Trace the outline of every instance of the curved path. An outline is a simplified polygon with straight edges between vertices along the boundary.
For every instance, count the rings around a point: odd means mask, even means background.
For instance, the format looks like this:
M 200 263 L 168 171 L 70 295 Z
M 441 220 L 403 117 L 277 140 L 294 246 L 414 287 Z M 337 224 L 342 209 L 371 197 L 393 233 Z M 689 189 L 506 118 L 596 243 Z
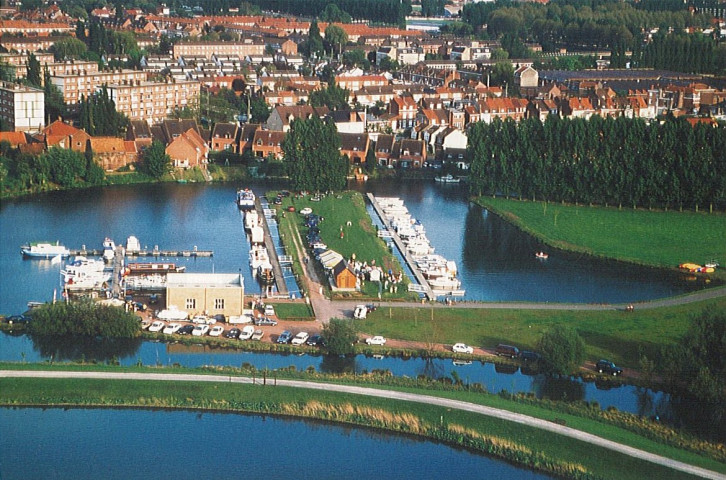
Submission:
M 497 418 L 537 428 L 562 435 L 633 457 L 644 460 L 679 471 L 704 478 L 718 480 L 726 480 L 726 475 L 621 444 L 581 431 L 544 420 L 513 412 L 461 401 L 432 396 L 355 386 L 277 379 L 277 385 L 298 388 L 330 391 L 400 400 L 457 409 Z M 47 371 L 28 371 L 0 370 L 0 377 L 65 378 L 143 380 L 168 381 L 191 381 L 237 383 L 251 384 L 255 382 L 251 378 L 216 375 L 143 373 L 87 372 Z

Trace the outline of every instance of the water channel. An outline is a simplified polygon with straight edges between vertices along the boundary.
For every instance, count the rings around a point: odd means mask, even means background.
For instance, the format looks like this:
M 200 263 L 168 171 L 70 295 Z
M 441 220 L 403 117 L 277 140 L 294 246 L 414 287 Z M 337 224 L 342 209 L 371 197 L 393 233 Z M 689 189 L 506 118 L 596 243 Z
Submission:
M 520 480 L 538 480 L 550 477 L 522 469 L 501 461 L 447 446 L 410 437 L 317 422 L 264 416 L 176 411 L 85 409 L 0 409 L 0 453 L 0 477 L 4 480 L 43 478 L 82 480 L 87 479 L 172 478 L 181 480 L 205 478 L 226 479 L 272 479 L 276 478 L 377 480 L 383 478 L 468 478 L 508 478 Z

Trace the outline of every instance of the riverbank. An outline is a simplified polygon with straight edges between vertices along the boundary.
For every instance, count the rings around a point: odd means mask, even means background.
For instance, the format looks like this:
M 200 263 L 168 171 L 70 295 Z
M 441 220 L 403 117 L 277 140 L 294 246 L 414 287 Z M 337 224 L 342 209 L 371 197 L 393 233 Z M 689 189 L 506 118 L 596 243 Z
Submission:
M 565 437 L 516 423 L 450 408 L 398 401 L 391 398 L 400 395 L 389 390 L 382 398 L 358 397 L 333 392 L 334 385 L 317 388 L 311 384 L 299 386 L 316 390 L 301 390 L 283 386 L 282 371 L 274 379 L 268 374 L 263 388 L 261 375 L 256 376 L 256 385 L 239 385 L 252 381 L 234 377 L 234 369 L 215 369 L 225 374 L 215 379 L 206 376 L 203 382 L 176 382 L 190 377 L 176 378 L 174 382 L 74 379 L 1 379 L 0 403 L 11 406 L 36 405 L 124 406 L 154 408 L 188 408 L 227 411 L 246 411 L 299 416 L 355 424 L 421 436 L 495 455 L 523 465 L 569 478 L 653 478 L 657 471 L 657 478 L 684 478 L 683 474 L 648 462 Z M 418 391 L 427 395 L 480 405 L 508 406 L 507 410 L 547 420 L 546 424 L 556 429 L 565 424 L 579 430 L 586 430 L 627 445 L 711 470 L 726 473 L 726 464 L 703 456 L 644 438 L 629 431 L 591 419 L 579 417 L 571 412 L 553 411 L 531 403 L 526 397 L 518 401 L 467 390 L 434 391 L 429 387 Z M 356 409 L 375 409 L 376 415 L 367 415 Z M 396 391 L 416 392 L 413 388 L 395 387 Z M 170 379 L 179 368 L 161 376 Z M 393 420 L 401 414 L 407 419 L 402 422 Z M 707 454 L 702 443 L 695 450 Z M 519 443 L 526 438 L 526 447 Z M 724 447 L 715 446 L 717 452 Z M 594 476 L 582 476 L 586 472 Z M 206 381 L 223 382 L 213 384 Z
M 726 215 L 722 213 L 703 213 L 693 212 L 636 210 L 530 201 L 485 197 L 479 197 L 474 201 L 550 246 L 558 249 L 652 267 L 676 269 L 680 264 L 690 262 L 703 265 L 715 261 L 726 261 Z M 699 275 L 705 280 L 726 281 L 726 268 L 721 267 L 712 274 Z

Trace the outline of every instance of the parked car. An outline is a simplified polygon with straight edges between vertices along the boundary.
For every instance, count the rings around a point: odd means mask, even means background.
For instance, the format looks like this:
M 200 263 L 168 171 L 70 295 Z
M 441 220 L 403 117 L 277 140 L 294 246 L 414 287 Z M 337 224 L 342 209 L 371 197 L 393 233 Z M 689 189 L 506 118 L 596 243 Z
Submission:
M 209 331 L 209 326 L 205 324 L 197 324 L 194 328 L 192 332 L 192 335 L 197 336 L 201 336 L 206 335 Z
M 224 331 L 224 327 L 218 325 L 213 327 L 212 327 L 209 333 L 210 336 L 214 336 L 216 337 L 221 335 Z
M 207 324 L 210 318 L 205 315 L 196 315 L 191 319 L 192 323 L 197 324 Z
M 223 323 L 227 320 L 226 319 L 225 315 L 221 314 L 216 314 L 209 318 L 215 320 L 215 322 Z
M 262 330 L 258 329 L 256 330 L 255 330 L 251 337 L 251 340 L 261 340 L 263 337 L 264 333 Z
M 233 339 L 237 339 L 239 336 L 241 331 L 237 328 L 232 328 L 224 333 L 224 337 L 226 338 Z
M 611 361 L 602 359 L 597 362 L 595 367 L 598 372 L 603 373 L 610 374 L 616 376 L 622 374 L 623 370 L 612 362 Z
M 262 326 L 275 326 L 277 325 L 277 321 L 268 317 L 259 317 L 255 319 L 255 325 Z
M 250 340 L 255 332 L 255 328 L 254 327 L 250 325 L 245 325 L 241 330 L 238 337 L 241 340 Z
M 373 336 L 375 337 L 370 337 L 365 340 L 368 345 L 385 345 L 386 341 L 386 339 L 382 336 Z
M 315 334 L 311 336 L 310 336 L 308 340 L 306 342 L 307 345 L 312 346 L 324 346 L 324 341 L 323 337 L 319 334 Z
M 146 329 L 150 326 L 151 322 L 150 320 L 146 319 L 141 319 L 140 321 L 140 325 L 142 330 Z
M 305 343 L 308 339 L 309 338 L 309 334 L 308 333 L 303 331 L 304 332 L 300 332 L 292 339 L 291 343 L 294 345 L 301 345 Z
M 521 351 L 519 356 L 520 358 L 523 362 L 537 362 L 541 359 L 541 355 L 539 353 L 531 351 L 528 351 L 524 350 L 526 351 Z
M 185 325 L 183 325 L 176 333 L 180 335 L 188 335 L 192 334 L 193 331 L 195 327 L 196 326 L 189 324 Z
M 516 358 L 520 353 L 518 348 L 514 346 L 504 344 L 500 344 L 495 348 L 495 353 L 499 356 L 504 356 L 512 358 Z
M 181 324 L 177 323 L 170 323 L 163 329 L 163 333 L 166 334 L 171 334 L 175 333 L 181 328 Z
M 354 319 L 365 319 L 367 315 L 368 311 L 368 309 L 366 305 L 357 305 L 355 308 L 353 315 Z
M 264 306 L 264 314 L 266 317 L 270 317 L 275 316 L 275 310 L 273 305 L 269 305 L 269 304 Z
M 284 344 L 289 343 L 292 337 L 292 333 L 290 331 L 286 330 L 279 335 L 277 339 L 277 343 L 282 344 Z
M 29 322 L 30 318 L 26 316 L 21 314 L 22 315 L 14 315 L 5 318 L 5 322 L 9 324 L 24 324 Z
M 473 353 L 473 347 L 467 345 L 463 343 L 457 343 L 452 346 L 452 351 L 456 353 L 474 354 Z
M 149 327 L 149 332 L 160 332 L 165 326 L 164 322 L 160 321 L 154 321 Z

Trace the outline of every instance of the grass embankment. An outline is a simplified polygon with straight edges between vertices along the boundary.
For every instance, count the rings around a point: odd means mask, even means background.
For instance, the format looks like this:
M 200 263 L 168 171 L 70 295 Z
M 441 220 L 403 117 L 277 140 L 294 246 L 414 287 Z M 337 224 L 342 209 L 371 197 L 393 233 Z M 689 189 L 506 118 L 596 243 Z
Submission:
M 0 379 L 0 403 L 7 405 L 28 405 L 135 406 L 151 408 L 181 408 L 264 413 L 314 418 L 366 426 L 426 437 L 469 448 L 568 478 L 688 478 L 684 474 L 561 436 L 528 427 L 475 414 L 428 405 L 317 390 L 313 391 L 279 386 L 244 385 L 224 383 L 131 381 L 121 380 L 37 379 L 7 379 Z M 726 464 L 699 455 L 656 443 L 619 428 L 566 415 L 557 415 L 558 422 L 565 421 L 576 428 L 587 427 L 606 437 L 672 458 L 713 470 L 726 472 Z M 441 395 L 467 401 L 513 406 L 513 402 L 495 396 L 459 391 Z M 552 412 L 547 412 L 530 405 L 517 405 L 517 410 L 526 414 L 536 413 L 553 420 Z M 417 393 L 432 394 L 427 389 Z
M 636 310 L 632 312 L 614 311 L 562 311 L 556 310 L 436 308 L 396 308 L 382 307 L 369 314 L 366 319 L 356 321 L 360 331 L 371 332 L 390 338 L 428 343 L 438 343 L 451 344 L 461 342 L 492 349 L 499 343 L 512 344 L 524 349 L 534 349 L 543 332 L 558 324 L 574 327 L 585 341 L 587 357 L 593 360 L 608 358 L 629 367 L 638 368 L 641 353 L 652 360 L 656 357 L 660 348 L 677 342 L 688 328 L 691 316 L 705 310 L 726 311 L 726 297 L 678 306 Z
M 275 313 L 278 318 L 282 320 L 299 320 L 306 321 L 315 319 L 312 309 L 307 303 L 272 303 L 275 309 Z
M 297 249 L 289 236 L 297 229 L 304 243 L 309 229 L 304 224 L 304 217 L 298 213 L 288 212 L 288 207 L 293 206 L 297 212 L 306 207 L 311 208 L 313 213 L 325 219 L 319 224 L 321 238 L 328 248 L 337 252 L 348 260 L 354 255 L 358 261 L 370 264 L 375 260 L 375 265 L 381 266 L 385 273 L 390 269 L 398 273 L 402 268 L 398 261 L 387 248 L 385 243 L 377 237 L 377 232 L 366 210 L 364 197 L 359 192 L 345 192 L 321 197 L 319 201 L 310 201 L 311 195 L 284 197 L 282 205 L 277 206 L 278 214 L 282 232 L 287 232 L 283 240 L 287 252 L 293 252 Z M 382 299 L 418 298 L 407 291 L 407 280 L 403 281 L 395 294 L 387 291 L 382 292 Z M 361 292 L 366 298 L 378 298 L 378 285 L 366 281 Z M 317 267 L 320 279 L 326 278 L 320 266 L 312 256 L 308 268 Z M 342 298 L 362 295 L 342 291 L 338 296 Z M 277 192 L 269 192 L 267 196 L 271 201 Z M 301 248 L 307 248 L 306 244 Z
M 524 201 L 485 197 L 479 197 L 478 203 L 553 247 L 650 266 L 674 268 L 680 264 L 690 262 L 702 265 L 713 260 L 726 263 L 726 215 L 722 213 L 707 213 L 639 210 L 567 205 L 552 203 Z M 715 277 L 726 280 L 726 269 L 722 268 L 713 273 Z

